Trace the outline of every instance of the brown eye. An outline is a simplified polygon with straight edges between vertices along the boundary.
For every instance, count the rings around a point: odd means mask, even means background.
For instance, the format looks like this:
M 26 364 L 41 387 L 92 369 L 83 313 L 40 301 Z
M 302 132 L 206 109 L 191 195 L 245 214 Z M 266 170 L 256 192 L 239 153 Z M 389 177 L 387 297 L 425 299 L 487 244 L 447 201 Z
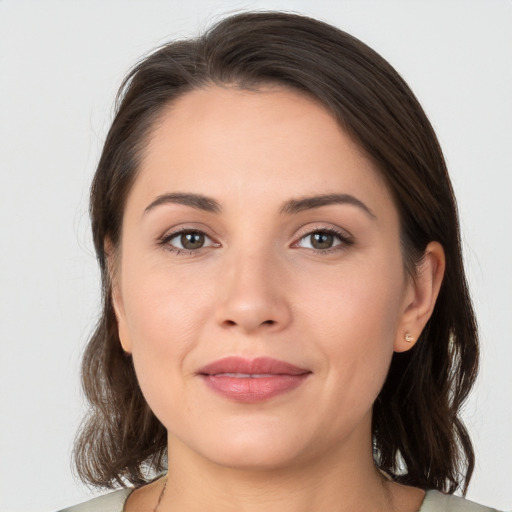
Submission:
M 191 250 L 199 249 L 203 247 L 205 243 L 205 236 L 203 233 L 195 232 L 191 232 L 189 233 L 184 233 L 180 235 L 180 241 L 181 245 L 184 249 Z
M 204 233 L 200 231 L 192 231 L 184 230 L 172 234 L 172 233 L 162 239 L 161 244 L 165 246 L 173 252 L 179 253 L 181 251 L 195 251 L 209 247 L 216 247 L 219 245 Z
M 320 251 L 327 251 L 351 245 L 354 242 L 348 237 L 350 236 L 326 229 L 324 230 L 319 230 L 311 232 L 300 239 L 296 245 L 299 247 Z
M 328 249 L 332 247 L 334 242 L 334 235 L 324 232 L 318 232 L 310 235 L 310 242 L 312 247 L 320 250 L 324 249 Z

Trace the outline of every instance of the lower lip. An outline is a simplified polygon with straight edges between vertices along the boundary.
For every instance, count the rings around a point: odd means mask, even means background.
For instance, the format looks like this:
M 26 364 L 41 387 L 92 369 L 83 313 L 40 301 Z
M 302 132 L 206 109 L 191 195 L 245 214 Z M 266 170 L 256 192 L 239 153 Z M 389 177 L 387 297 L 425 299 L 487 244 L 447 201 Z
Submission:
M 229 399 L 240 402 L 251 403 L 262 402 L 295 389 L 305 381 L 309 373 L 297 375 L 282 375 L 282 374 L 265 377 L 250 377 L 244 378 L 219 375 L 201 375 L 208 386 L 215 392 Z

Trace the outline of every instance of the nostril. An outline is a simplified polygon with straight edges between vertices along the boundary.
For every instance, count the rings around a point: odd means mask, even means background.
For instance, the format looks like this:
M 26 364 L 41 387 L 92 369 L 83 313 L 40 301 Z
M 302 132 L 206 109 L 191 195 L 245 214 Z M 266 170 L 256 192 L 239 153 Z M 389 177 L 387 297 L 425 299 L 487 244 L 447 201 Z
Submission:
M 260 323 L 260 325 L 274 325 L 276 322 L 273 320 L 269 319 Z M 236 326 L 237 324 L 237 322 L 232 320 L 225 320 L 224 324 L 227 326 Z

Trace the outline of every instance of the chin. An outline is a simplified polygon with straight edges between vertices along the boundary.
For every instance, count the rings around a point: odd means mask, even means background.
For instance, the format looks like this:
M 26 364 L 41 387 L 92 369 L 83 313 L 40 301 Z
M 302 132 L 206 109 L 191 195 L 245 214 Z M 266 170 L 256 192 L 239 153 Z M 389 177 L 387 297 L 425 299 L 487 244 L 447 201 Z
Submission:
M 189 446 L 203 458 L 221 467 L 250 471 L 265 471 L 276 470 L 293 465 L 296 460 L 300 459 L 306 448 L 301 441 L 296 433 L 285 432 L 283 428 L 267 426 L 263 427 L 247 429 L 221 429 L 216 432 L 210 431 L 208 436 L 194 446 Z
M 216 451 L 207 455 L 210 461 L 222 467 L 244 471 L 252 471 L 256 472 L 261 471 L 274 471 L 286 468 L 292 466 L 299 457 L 297 453 L 289 452 L 285 450 L 277 449 L 269 443 L 266 447 L 241 445 L 235 446 L 230 446 L 228 449 Z

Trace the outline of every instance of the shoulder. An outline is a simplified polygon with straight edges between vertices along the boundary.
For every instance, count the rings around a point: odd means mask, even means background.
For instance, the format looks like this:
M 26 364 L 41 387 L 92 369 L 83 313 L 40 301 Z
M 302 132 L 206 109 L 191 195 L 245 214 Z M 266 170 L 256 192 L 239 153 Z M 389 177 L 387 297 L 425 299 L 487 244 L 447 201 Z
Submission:
M 452 495 L 444 494 L 436 490 L 427 491 L 423 502 L 418 512 L 497 512 L 496 510 L 491 508 L 480 505 L 460 497 Z
M 128 497 L 133 490 L 132 488 L 127 488 L 112 492 L 103 496 L 98 497 L 77 505 L 64 509 L 58 512 L 122 512 L 126 501 Z

